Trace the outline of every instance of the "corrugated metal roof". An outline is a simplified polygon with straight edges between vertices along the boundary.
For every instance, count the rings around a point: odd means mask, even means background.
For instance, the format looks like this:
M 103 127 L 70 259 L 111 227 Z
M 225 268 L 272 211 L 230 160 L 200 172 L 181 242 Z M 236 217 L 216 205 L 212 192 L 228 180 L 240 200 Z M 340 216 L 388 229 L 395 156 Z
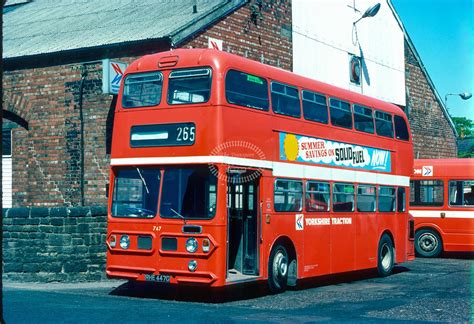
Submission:
M 168 37 L 175 43 L 188 36 L 179 32 L 185 29 L 188 34 L 198 30 L 212 21 L 219 18 L 241 6 L 246 1 L 240 0 L 142 0 L 138 1 L 128 0 L 109 1 L 99 0 L 33 0 L 35 1 L 18 5 L 14 10 L 4 10 L 3 18 L 4 22 L 3 33 L 3 58 L 10 58 L 58 52 L 77 49 Z M 193 13 L 193 5 L 197 5 L 197 13 Z

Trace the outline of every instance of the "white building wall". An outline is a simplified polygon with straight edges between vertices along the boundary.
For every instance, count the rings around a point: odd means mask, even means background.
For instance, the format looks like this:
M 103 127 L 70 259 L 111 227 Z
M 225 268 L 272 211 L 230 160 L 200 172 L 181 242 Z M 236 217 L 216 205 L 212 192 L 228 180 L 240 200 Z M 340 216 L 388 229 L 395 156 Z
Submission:
M 405 75 L 404 52 L 404 34 L 385 0 L 293 0 L 292 5 L 293 37 L 293 68 L 295 73 L 396 104 L 405 106 Z M 356 85 L 350 82 L 349 66 L 350 53 L 362 57 L 361 85 Z M 360 18 L 365 10 L 379 1 L 382 6 L 375 17 L 362 19 L 353 28 L 353 22 Z
M 11 156 L 2 156 L 2 204 L 3 208 L 12 208 L 12 160 Z

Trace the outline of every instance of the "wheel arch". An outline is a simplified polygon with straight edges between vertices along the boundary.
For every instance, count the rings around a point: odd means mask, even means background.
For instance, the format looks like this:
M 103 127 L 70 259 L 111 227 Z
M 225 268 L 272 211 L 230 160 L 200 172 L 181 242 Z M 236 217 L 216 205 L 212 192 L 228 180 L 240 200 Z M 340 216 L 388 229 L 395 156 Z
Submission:
M 286 248 L 289 259 L 295 262 L 290 262 L 288 278 L 288 286 L 295 286 L 298 275 L 298 257 L 297 253 L 296 248 L 292 240 L 287 236 L 281 236 L 276 238 L 270 247 L 268 253 L 268 257 L 269 257 L 273 248 L 278 245 L 282 245 Z

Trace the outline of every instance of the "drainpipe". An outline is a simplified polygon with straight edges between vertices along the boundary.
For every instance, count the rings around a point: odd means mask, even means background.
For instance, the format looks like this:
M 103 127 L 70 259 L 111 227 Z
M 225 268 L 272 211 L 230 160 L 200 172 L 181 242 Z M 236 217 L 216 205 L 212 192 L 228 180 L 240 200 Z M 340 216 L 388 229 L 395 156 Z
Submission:
M 81 197 L 80 206 L 85 206 L 84 182 L 84 173 L 85 168 L 84 161 L 85 148 L 84 141 L 84 127 L 83 104 L 83 98 L 84 86 L 85 80 L 87 76 L 87 71 L 84 65 L 81 68 L 81 79 L 79 91 L 79 108 L 80 130 L 80 148 L 81 152 L 80 157 L 81 155 L 80 166 L 80 191 Z

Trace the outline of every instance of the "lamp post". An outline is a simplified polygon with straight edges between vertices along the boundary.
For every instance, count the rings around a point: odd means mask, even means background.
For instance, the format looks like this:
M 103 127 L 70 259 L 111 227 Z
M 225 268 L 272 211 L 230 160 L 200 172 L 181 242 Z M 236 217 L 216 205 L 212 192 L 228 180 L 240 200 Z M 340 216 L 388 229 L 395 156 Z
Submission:
M 355 24 L 361 20 L 361 19 L 369 17 L 374 17 L 378 12 L 380 8 L 380 3 L 378 3 L 368 8 L 365 12 L 359 19 L 352 23 L 355 27 Z
M 449 111 L 447 104 L 448 95 L 449 96 L 459 96 L 461 99 L 466 100 L 470 99 L 472 96 L 472 94 L 468 92 L 465 92 L 461 93 L 447 93 L 445 96 L 445 106 L 448 111 Z

